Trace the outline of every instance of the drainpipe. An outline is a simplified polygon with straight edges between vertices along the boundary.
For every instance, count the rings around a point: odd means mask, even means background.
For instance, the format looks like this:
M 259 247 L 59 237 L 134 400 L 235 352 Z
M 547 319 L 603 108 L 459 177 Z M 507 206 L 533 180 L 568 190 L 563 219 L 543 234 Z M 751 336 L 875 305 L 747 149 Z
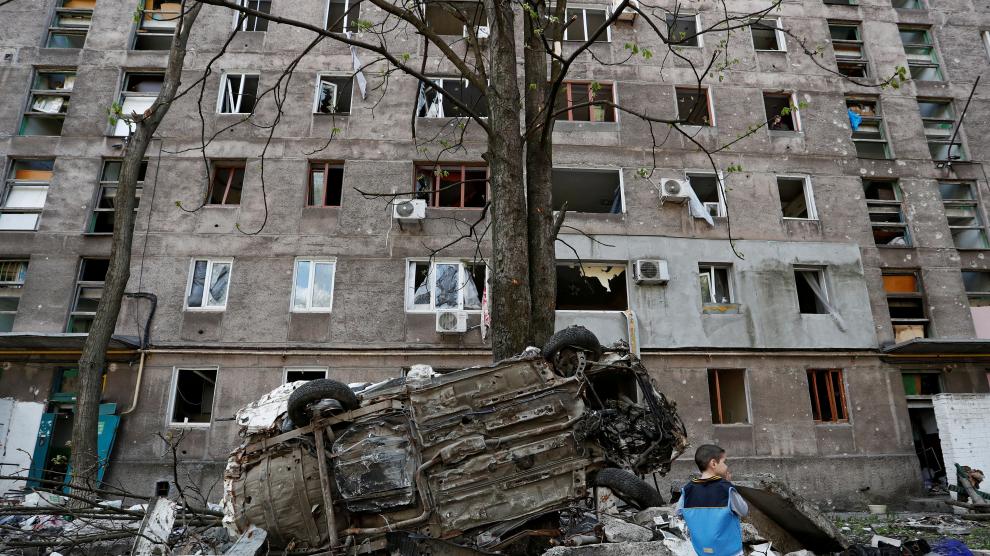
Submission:
M 118 414 L 125 415 L 134 411 L 138 404 L 140 388 L 142 383 L 143 371 L 150 341 L 150 328 L 152 320 L 157 308 L 157 298 L 154 294 L 143 292 L 125 293 L 125 297 L 147 299 L 151 302 L 151 306 L 149 314 L 145 324 L 144 333 L 141 340 L 139 366 L 137 373 L 136 382 L 133 393 L 130 407 Z

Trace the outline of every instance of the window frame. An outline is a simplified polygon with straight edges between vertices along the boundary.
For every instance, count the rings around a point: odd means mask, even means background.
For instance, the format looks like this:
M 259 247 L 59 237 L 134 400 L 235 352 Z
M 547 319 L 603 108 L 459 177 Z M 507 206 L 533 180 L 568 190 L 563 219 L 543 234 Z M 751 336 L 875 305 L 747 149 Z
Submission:
M 282 384 L 289 384 L 288 377 L 289 372 L 323 372 L 324 374 L 323 378 L 329 378 L 329 374 L 330 368 L 327 366 L 287 366 L 283 367 L 282 378 Z
M 583 31 L 583 38 L 575 39 L 568 38 L 568 32 L 571 27 L 576 28 L 576 23 L 569 26 L 564 29 L 562 39 L 563 42 L 586 42 L 590 39 L 593 29 L 588 29 L 587 18 L 587 11 L 603 11 L 604 19 L 607 23 L 611 11 L 608 7 L 588 5 L 578 5 L 574 6 L 568 5 L 566 11 L 575 10 L 581 10 L 581 27 Z M 605 40 L 597 40 L 593 43 L 611 43 L 611 25 L 606 25 Z M 565 20 L 569 19 L 565 13 Z
M 92 289 L 99 288 L 101 291 L 101 300 L 106 281 L 106 277 L 103 281 L 83 280 L 82 277 L 85 266 L 88 261 L 107 261 L 109 266 L 109 258 L 91 257 L 81 257 L 77 270 L 74 292 L 65 328 L 66 333 L 73 334 L 88 334 L 88 332 L 71 332 L 77 318 L 82 317 L 95 317 L 96 311 L 79 311 L 78 307 L 80 299 L 80 295 L 84 289 Z
M 40 67 L 33 67 L 27 104 L 24 108 L 16 136 L 60 137 L 62 133 L 66 117 L 71 106 L 71 99 L 77 75 L 77 68 L 73 67 L 52 68 Z M 36 134 L 29 134 L 25 133 L 28 121 L 36 119 L 59 120 L 59 133 L 54 135 Z M 54 89 L 40 89 L 35 87 L 42 75 L 54 75 L 56 74 L 65 74 L 64 84 L 72 80 L 72 88 Z M 58 97 L 63 99 L 63 105 L 57 113 L 53 114 L 33 109 L 37 97 Z
M 923 135 L 927 143 L 932 160 L 936 162 L 955 161 L 967 161 L 967 151 L 964 147 L 962 139 L 963 133 L 953 98 L 917 97 L 916 101 L 919 107 L 919 115 L 922 121 L 923 129 Z M 947 118 L 925 117 L 921 110 L 921 104 L 929 104 L 947 107 L 953 117 Z M 929 129 L 936 130 L 935 126 L 930 128 L 931 123 L 937 126 L 950 124 L 950 133 L 929 133 Z M 935 157 L 934 147 L 940 149 L 946 146 L 948 147 L 945 159 Z M 952 158 L 954 145 L 957 154 L 957 158 Z M 950 142 L 954 136 L 956 142 Z
M 727 263 L 712 263 L 698 262 L 698 274 L 699 278 L 698 291 L 701 298 L 703 308 L 707 306 L 732 305 L 738 304 L 736 297 L 734 282 L 734 274 L 732 265 Z M 714 285 L 716 284 L 715 273 L 718 269 L 726 271 L 726 281 L 728 289 L 728 301 L 722 302 L 714 300 L 715 290 Z M 709 288 L 710 300 L 706 300 L 701 296 L 700 279 L 702 275 L 707 275 L 709 282 Z M 707 271 L 703 270 L 707 267 Z
M 836 60 L 837 68 L 838 73 L 851 78 L 869 79 L 873 78 L 866 50 L 866 46 L 863 36 L 862 21 L 827 20 L 827 24 L 829 28 L 830 40 Z M 855 29 L 856 39 L 835 39 L 831 37 L 832 31 L 831 27 L 847 27 Z M 857 46 L 860 55 L 857 57 L 839 54 L 840 50 L 836 48 L 836 44 Z M 852 75 L 841 70 L 844 65 L 861 67 L 863 74 L 861 77 Z
M 92 203 L 89 220 L 86 227 L 85 235 L 100 236 L 108 236 L 113 234 L 113 230 L 106 232 L 95 231 L 98 213 L 108 213 L 112 214 L 116 212 L 116 207 L 110 208 L 105 208 L 100 206 L 103 196 L 104 191 L 109 188 L 119 188 L 119 181 L 112 181 L 103 179 L 108 164 L 115 163 L 123 164 L 123 159 L 113 158 L 103 158 L 98 179 L 95 196 Z M 139 211 L 141 197 L 143 193 L 143 187 L 145 180 L 141 179 L 136 182 L 136 188 L 135 193 L 136 201 L 134 209 L 135 214 Z M 146 178 L 147 166 L 149 162 L 146 158 L 142 163 L 145 168 L 143 172 Z
M 704 85 L 699 88 L 696 84 L 690 86 L 674 86 L 675 93 L 674 97 L 675 101 L 675 109 L 678 119 L 685 119 L 685 123 L 680 125 L 683 127 L 689 126 L 694 127 L 716 127 L 715 112 L 713 98 L 710 86 Z M 680 114 L 681 106 L 680 98 L 681 94 L 699 95 L 703 94 L 705 97 L 705 104 L 709 123 L 705 124 L 701 124 L 687 123 L 686 119 Z
M 861 178 L 864 189 L 864 199 L 867 209 L 867 215 L 870 222 L 871 233 L 874 239 L 874 245 L 879 248 L 913 248 L 913 238 L 904 208 L 903 199 L 903 193 L 898 179 Z M 876 242 L 876 232 L 877 228 L 899 228 L 904 230 L 905 245 L 880 244 Z M 865 195 L 865 189 L 869 182 L 881 182 L 891 184 L 895 200 L 868 199 Z M 896 207 L 899 218 L 899 222 L 894 223 L 873 221 L 872 215 L 892 214 L 891 210 L 882 210 L 886 207 L 891 208 Z
M 762 96 L 763 104 L 767 123 L 766 127 L 771 134 L 788 134 L 803 133 L 803 127 L 798 106 L 797 91 L 784 91 L 762 90 Z M 771 128 L 771 117 L 767 109 L 767 100 L 768 96 L 771 98 L 782 98 L 786 96 L 789 102 L 788 106 L 790 109 L 788 115 L 791 119 L 793 130 L 788 130 L 784 129 L 776 130 Z M 775 117 L 780 114 L 774 114 Z
M 246 160 L 215 160 L 211 162 L 211 174 L 204 206 L 215 207 L 239 207 L 243 198 L 244 181 L 246 181 Z M 231 170 L 227 178 L 223 196 L 220 203 L 210 203 L 217 177 L 217 172 L 221 169 L 226 169 Z M 227 199 L 229 195 L 234 178 L 237 169 L 241 169 L 243 173 L 241 188 L 241 197 L 237 203 L 227 203 Z
M 467 271 L 468 266 L 481 265 L 485 266 L 485 285 L 490 281 L 490 266 L 483 260 L 471 260 L 455 258 L 405 258 L 406 270 L 404 284 L 404 305 L 405 313 L 418 314 L 435 314 L 439 312 L 454 311 L 462 311 L 471 314 L 482 314 L 484 303 L 484 290 L 477 292 L 481 306 L 477 309 L 464 309 L 464 287 L 472 273 Z M 461 285 L 458 289 L 458 307 L 436 309 L 436 266 L 444 264 L 459 264 L 458 280 Z M 430 283 L 430 302 L 428 307 L 415 304 L 416 278 L 416 264 L 429 264 L 427 279 Z
M 671 45 L 678 48 L 696 48 L 700 49 L 704 48 L 704 34 L 700 18 L 700 13 L 688 14 L 687 13 L 681 14 L 667 13 L 664 19 L 665 26 L 669 32 L 673 32 L 673 26 L 680 20 L 690 18 L 694 19 L 695 31 L 694 39 L 698 43 L 694 45 L 679 43 Z M 673 23 L 668 23 L 667 18 L 673 18 Z M 668 41 L 673 42 L 668 33 Z
M 224 70 L 221 74 L 219 92 L 216 108 L 216 113 L 220 115 L 252 115 L 257 106 L 258 98 L 258 90 L 261 86 L 261 77 L 260 72 L 229 70 Z M 245 85 L 251 76 L 257 79 L 256 89 L 252 109 L 247 112 L 240 111 L 245 94 L 244 93 Z M 234 99 L 227 98 L 233 102 L 232 111 L 228 112 L 223 111 L 225 97 L 231 82 L 230 78 L 237 75 L 239 79 L 238 91 Z
M 945 383 L 942 371 L 937 369 L 901 369 L 900 374 L 903 382 L 905 375 L 934 375 L 937 377 L 939 386 L 939 393 L 945 393 Z M 905 391 L 904 395 L 909 407 L 931 407 L 931 400 L 935 394 L 907 394 Z
M 470 162 L 462 163 L 451 162 L 453 163 L 418 163 L 414 164 L 413 183 L 414 199 L 426 199 L 428 209 L 437 209 L 468 210 L 476 211 L 483 210 L 485 207 L 468 207 L 464 206 L 466 198 L 466 175 L 469 170 L 476 170 L 484 169 L 486 173 L 485 187 L 486 191 L 485 196 L 486 204 L 491 203 L 491 173 L 489 167 L 484 163 L 474 163 Z M 436 170 L 449 171 L 458 170 L 461 174 L 460 187 L 460 206 L 439 206 L 440 196 L 443 192 L 439 181 L 442 177 L 437 175 Z M 431 186 L 432 192 L 426 194 L 432 198 L 424 198 L 418 190 L 418 177 L 421 172 L 430 172 L 434 178 Z
M 343 199 L 343 171 L 346 164 L 342 161 L 325 161 L 309 160 L 307 168 L 306 195 L 305 208 L 341 208 Z M 340 203 L 335 205 L 328 203 L 330 188 L 330 169 L 341 169 L 340 199 Z M 323 172 L 323 198 L 322 203 L 318 204 L 315 201 L 313 187 L 313 173 L 318 170 Z
M 882 269 L 881 278 L 889 276 L 913 276 L 915 280 L 916 292 L 890 292 L 883 288 L 884 295 L 888 310 L 888 315 L 895 338 L 896 338 L 896 326 L 906 326 L 919 325 L 923 327 L 924 338 L 931 338 L 931 319 L 927 303 L 921 271 L 912 269 Z M 918 299 L 925 318 L 893 317 L 890 313 L 890 299 Z
M 353 97 L 354 80 L 352 74 L 344 74 L 340 72 L 320 72 L 317 75 L 313 106 L 313 115 L 349 116 L 352 112 L 354 95 Z M 340 111 L 324 112 L 319 110 L 321 90 L 324 78 L 344 78 L 348 80 L 350 84 L 350 90 L 346 93 L 350 95 L 348 111 Z M 336 109 L 338 99 L 342 93 L 341 88 L 338 83 L 331 83 L 335 86 L 334 91 L 333 105 Z
M 243 12 L 234 11 L 234 17 L 232 29 L 238 32 L 267 32 L 270 22 L 266 19 L 251 15 L 245 15 L 242 22 L 241 17 Z M 260 7 L 262 3 L 267 3 L 268 7 L 267 15 L 271 15 L 271 11 L 273 0 L 234 0 L 238 6 L 246 7 L 250 9 L 261 11 Z M 265 29 L 259 30 L 257 29 L 259 22 L 263 22 Z M 253 29 L 248 29 L 249 23 L 252 19 L 254 20 Z M 253 3 L 257 5 L 254 7 L 250 6 Z
M 569 213 L 574 214 L 590 215 L 595 214 L 627 214 L 626 202 L 625 181 L 623 169 L 620 167 L 591 167 L 567 165 L 553 165 L 551 169 L 551 190 L 553 190 L 553 172 L 559 170 L 564 172 L 571 171 L 595 173 L 615 173 L 618 178 L 619 195 L 620 205 L 620 212 L 616 213 L 610 212 L 594 212 L 580 211 L 570 208 L 568 209 Z M 552 209 L 557 213 L 560 209 Z
M 783 220 L 802 221 L 820 221 L 814 196 L 814 189 L 810 175 L 782 174 L 775 174 L 775 179 L 777 186 L 778 199 Z M 802 184 L 806 210 L 809 215 L 805 218 L 783 216 L 783 212 L 782 199 L 780 199 L 780 179 L 791 180 L 801 180 Z
M 217 366 L 192 366 L 188 367 L 178 366 L 173 366 L 166 417 L 167 421 L 167 428 L 208 428 L 212 427 L 217 399 L 217 388 L 220 381 L 220 368 L 218 364 Z M 178 394 L 177 388 L 179 375 L 180 371 L 216 371 L 213 395 L 210 414 L 210 421 L 204 423 L 192 422 L 177 422 L 173 421 L 176 398 Z
M 311 257 L 301 256 L 295 258 L 293 263 L 292 286 L 289 303 L 290 313 L 327 314 L 332 313 L 333 302 L 335 297 L 337 257 Z M 316 267 L 320 264 L 331 264 L 330 302 L 328 307 L 313 307 L 313 294 L 316 277 Z M 299 264 L 307 261 L 310 265 L 307 286 L 308 295 L 304 307 L 296 307 L 297 286 L 296 282 L 298 277 Z
M 712 425 L 717 427 L 732 426 L 743 426 L 748 427 L 752 426 L 752 402 L 750 393 L 749 374 L 748 370 L 744 368 L 706 368 L 709 390 L 709 398 L 711 398 L 711 378 L 715 377 L 715 392 L 717 403 L 718 414 L 716 422 L 716 415 L 712 413 Z M 734 422 L 726 423 L 724 415 L 721 392 L 721 383 L 720 372 L 733 371 L 741 372 L 744 391 L 743 393 L 746 409 L 746 420 L 741 422 Z
M 351 20 L 352 14 L 349 12 L 353 9 L 352 0 L 343 0 L 337 3 L 344 3 L 344 17 L 341 23 L 341 31 L 334 31 L 330 29 L 330 23 L 329 19 L 330 15 L 330 7 L 331 3 L 334 3 L 334 0 L 327 0 L 324 6 L 324 18 L 323 27 L 326 31 L 343 33 L 348 32 L 360 33 L 360 31 L 348 29 L 348 27 L 352 24 Z M 360 20 L 360 6 L 356 15 L 356 19 Z M 359 4 L 363 2 L 363 0 L 358 0 L 354 4 Z
M 723 173 L 720 171 L 716 173 L 709 171 L 699 171 L 687 170 L 685 173 L 685 178 L 689 183 L 696 194 L 695 186 L 690 183 L 692 176 L 696 176 L 700 178 L 707 177 L 715 177 L 716 181 L 716 191 L 718 199 L 718 205 L 717 214 L 711 216 L 714 218 L 725 218 L 727 215 L 727 208 L 725 196 L 725 186 Z M 711 202 L 700 201 L 707 208 Z
M 167 3 L 162 0 L 141 0 L 137 12 L 137 22 L 131 49 L 142 51 L 160 51 L 169 49 L 180 17 L 180 11 L 168 11 L 161 9 L 147 8 L 148 3 L 153 3 L 157 1 L 160 5 Z M 162 44 L 151 47 L 138 48 L 143 38 L 153 39 L 162 39 Z M 163 45 L 166 40 L 169 46 Z M 152 26 L 148 22 L 156 22 Z
M 794 291 L 796 306 L 800 315 L 829 315 L 828 306 L 834 306 L 830 288 L 828 284 L 828 278 L 827 267 L 823 266 L 805 265 L 792 265 L 792 274 L 795 280 L 795 289 Z M 818 278 L 819 285 L 824 295 L 824 301 L 827 305 L 822 312 L 814 312 L 812 313 L 801 311 L 799 297 L 797 292 L 799 272 L 804 273 L 815 273 Z
M 936 182 L 940 188 L 942 184 L 963 185 L 968 186 L 972 199 L 945 199 L 939 191 L 940 198 L 946 218 L 946 222 L 953 240 L 953 246 L 957 251 L 984 250 L 990 249 L 990 234 L 988 230 L 987 219 L 984 211 L 977 181 L 973 180 L 940 180 Z M 979 222 L 979 226 L 969 226 L 951 225 L 948 211 L 953 208 L 971 208 L 975 217 Z M 961 247 L 956 244 L 954 233 L 958 230 L 980 231 L 983 239 L 983 247 Z
M 946 81 L 946 76 L 937 51 L 931 26 L 902 25 L 898 25 L 899 38 L 901 39 L 902 47 L 906 57 L 908 70 L 912 80 L 925 81 Z M 899 33 L 906 32 L 920 32 L 924 33 L 925 42 L 919 43 L 905 43 L 903 37 Z M 928 49 L 929 62 L 921 62 L 917 60 L 912 64 L 911 54 L 908 53 L 908 49 Z M 923 71 L 929 69 L 934 69 L 938 79 L 924 79 L 920 78 L 915 75 L 915 70 Z
M 879 139 L 864 137 L 857 137 L 857 133 L 865 133 L 858 130 L 853 130 L 850 123 L 851 139 L 857 152 L 857 158 L 869 160 L 890 160 L 894 158 L 891 143 L 888 138 L 881 100 L 879 96 L 857 96 L 853 95 L 845 97 L 847 112 L 852 109 L 851 104 L 872 104 L 874 116 L 867 116 L 856 112 L 862 119 L 860 126 L 864 124 L 875 125 L 880 135 Z M 883 158 L 866 157 L 861 155 L 859 148 L 860 143 L 882 145 L 884 154 Z
M 234 258 L 230 257 L 225 258 L 205 257 L 193 257 L 190 261 L 186 287 L 184 288 L 183 305 L 183 311 L 202 312 L 224 312 L 229 304 L 231 282 L 233 274 L 233 266 Z M 223 305 L 208 305 L 207 300 L 210 279 L 213 274 L 213 269 L 215 264 L 228 264 L 228 278 Z M 194 277 L 196 263 L 200 261 L 206 261 L 207 265 L 204 282 L 203 291 L 200 301 L 201 305 L 198 307 L 193 307 L 189 306 L 189 299 Z
M 444 83 L 452 81 L 460 81 L 462 86 L 462 91 L 474 86 L 467 78 L 452 76 L 430 76 L 426 77 L 433 83 L 432 89 L 444 89 Z M 419 119 L 436 120 L 444 118 L 471 118 L 474 116 L 466 115 L 446 115 L 443 104 L 448 98 L 438 93 L 437 94 L 441 101 L 440 108 L 441 114 L 436 116 L 423 115 L 419 115 L 419 105 L 417 105 L 416 116 L 417 120 Z M 479 114 L 478 118 L 487 120 L 490 116 L 490 108 L 484 91 L 480 91 L 481 97 L 484 101 L 484 114 Z M 417 97 L 417 104 L 420 98 L 426 94 L 427 85 L 421 81 L 418 83 L 419 90 Z M 424 98 L 424 107 L 426 102 Z
M 843 424 L 850 423 L 850 417 L 848 398 L 846 394 L 847 386 L 843 369 L 828 368 L 824 369 L 818 368 L 806 369 L 810 389 L 809 394 L 813 396 L 812 403 L 812 418 L 816 425 Z M 827 395 L 830 403 L 830 413 L 834 418 L 830 420 L 823 420 L 818 392 L 817 372 L 826 372 Z M 839 419 L 836 410 L 834 386 L 832 378 L 837 373 L 838 381 L 841 386 L 839 394 L 841 407 L 844 418 Z
M 143 99 L 147 106 L 146 110 L 151 107 L 159 96 L 161 92 L 151 93 L 135 92 L 127 90 L 131 78 L 143 75 L 161 75 L 163 87 L 164 85 L 165 72 L 155 71 L 124 71 L 121 78 L 120 92 L 118 97 L 121 108 L 121 113 L 116 124 L 112 128 L 110 136 L 117 137 L 128 137 L 136 128 L 136 124 L 126 120 L 135 109 L 126 109 L 126 102 L 131 99 Z M 122 133 L 121 125 L 126 126 L 128 131 L 126 134 Z M 143 104 L 137 108 L 143 108 Z
M 92 21 L 94 8 L 66 8 L 64 5 L 66 0 L 57 0 L 54 7 L 45 38 L 44 48 L 49 49 L 80 49 L 84 48 L 88 33 L 92 26 Z M 53 36 L 79 36 L 82 36 L 82 45 L 78 47 L 51 46 Z M 58 26 L 60 17 L 64 14 L 74 17 L 88 17 L 89 23 L 84 26 Z
M 755 52 L 787 52 L 785 35 L 782 29 L 782 22 L 780 17 L 764 17 L 751 19 L 750 30 L 751 45 Z M 777 49 L 760 49 L 756 48 L 756 40 L 753 34 L 753 25 L 759 25 L 760 29 L 773 30 L 775 39 L 777 43 Z M 760 23 L 767 20 L 775 22 L 772 28 Z
M 29 230 L 24 228 L 0 228 L 0 231 L 19 232 L 36 232 L 40 225 L 40 220 L 47 203 L 47 197 L 51 187 L 51 181 L 54 177 L 54 166 L 57 158 L 26 158 L 10 158 L 2 188 L 0 192 L 0 218 L 4 214 L 31 214 L 36 215 L 33 228 Z M 52 168 L 48 181 L 16 178 L 17 166 L 18 162 L 32 162 L 30 161 L 51 162 Z M 42 191 L 44 195 L 41 205 L 37 207 L 20 207 L 7 205 L 13 188 Z
M 616 107 L 606 107 L 612 110 L 613 119 L 594 120 L 591 116 L 592 101 L 594 102 L 594 92 L 590 85 L 596 81 L 590 80 L 565 80 L 561 83 L 564 90 L 557 92 L 565 94 L 566 110 L 567 119 L 559 119 L 562 114 L 558 114 L 555 118 L 557 122 L 565 121 L 570 122 L 588 123 L 597 124 L 618 124 L 619 120 L 619 112 Z M 589 94 L 588 99 L 589 120 L 578 120 L 574 119 L 574 102 L 572 98 L 573 94 L 573 85 L 588 85 L 588 90 Z M 617 91 L 616 82 L 612 81 L 597 82 L 600 85 L 609 85 L 611 92 L 611 102 L 617 105 Z M 555 104 L 554 112 L 559 112 Z
M 10 315 L 11 322 L 11 331 L 19 309 L 20 300 L 23 294 L 23 289 L 26 283 L 27 274 L 30 267 L 30 258 L 8 257 L 0 258 L 0 269 L 7 265 L 20 265 L 20 269 L 15 276 L 14 280 L 0 281 L 0 298 L 16 299 L 17 303 L 12 310 L 7 310 L 0 307 L 0 316 Z

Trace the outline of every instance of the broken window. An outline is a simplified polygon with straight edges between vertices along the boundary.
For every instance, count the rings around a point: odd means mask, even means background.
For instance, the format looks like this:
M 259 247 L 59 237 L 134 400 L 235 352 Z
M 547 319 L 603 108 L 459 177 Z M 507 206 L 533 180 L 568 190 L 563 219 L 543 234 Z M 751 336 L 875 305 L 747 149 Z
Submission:
M 870 159 L 890 159 L 890 154 L 883 119 L 880 110 L 880 102 L 878 97 L 868 98 L 846 98 L 847 113 L 851 129 L 852 137 L 858 157 Z
M 224 73 L 221 78 L 220 94 L 217 111 L 222 114 L 249 114 L 253 112 L 257 98 L 259 82 L 259 75 L 231 73 Z
M 942 392 L 941 379 L 941 372 L 902 372 L 902 378 L 905 395 L 910 397 L 923 396 L 932 396 Z
M 974 182 L 959 182 L 939 181 L 938 185 L 946 216 L 955 247 L 959 249 L 985 249 L 990 248 L 988 244 L 986 226 L 981 206 L 979 202 Z
M 435 78 L 431 81 L 435 84 L 429 86 L 421 82 L 419 86 L 419 93 L 417 103 L 417 116 L 423 118 L 468 117 L 475 116 L 488 118 L 489 110 L 485 92 L 477 88 L 466 79 L 460 78 Z M 437 89 L 441 89 L 446 93 L 455 98 L 467 108 L 467 111 L 458 106 L 447 96 L 440 93 Z
M 93 234 L 112 234 L 114 227 L 114 219 L 116 195 L 122 164 L 122 160 L 105 160 L 103 165 L 98 188 L 98 195 L 96 199 L 87 232 Z M 147 160 L 141 163 L 135 191 L 136 201 L 134 211 L 138 210 L 142 193 L 147 167 Z
M 712 217 L 724 217 L 726 214 L 721 181 L 718 175 L 712 174 L 699 174 L 689 173 L 687 176 L 691 187 L 702 204 Z
M 896 9 L 925 9 L 921 1 L 922 0 L 891 0 L 892 7 Z
M 235 28 L 241 31 L 258 32 L 262 32 L 267 31 L 269 22 L 267 19 L 253 15 L 247 15 L 241 12 L 235 12 Z M 238 5 L 267 14 L 271 14 L 271 0 L 237 0 Z
M 680 15 L 668 14 L 666 17 L 666 23 L 669 43 L 678 46 L 684 46 L 701 47 L 701 36 L 698 31 L 699 27 L 697 15 Z
M 678 117 L 685 125 L 708 126 L 713 125 L 714 119 L 708 87 L 679 87 L 675 89 L 677 102 Z
M 143 0 L 137 16 L 139 22 L 135 37 L 134 50 L 169 50 L 176 27 L 181 16 L 181 2 L 165 0 Z
M 434 32 L 440 35 L 468 36 L 468 26 L 475 29 L 479 39 L 485 37 L 487 29 L 487 17 L 482 3 L 475 1 L 447 1 L 434 0 L 426 2 L 425 22 Z
M 962 271 L 962 279 L 969 303 L 974 324 L 976 338 L 985 339 L 990 339 L 990 271 Z
M 777 176 L 777 184 L 782 215 L 787 219 L 803 219 L 814 220 L 818 218 L 816 211 L 810 178 L 806 177 L 789 177 Z
M 858 5 L 858 0 L 823 0 L 823 3 L 827 5 L 843 5 L 854 6 Z
M 124 137 L 128 136 L 136 130 L 136 126 L 134 114 L 141 118 L 157 99 L 163 85 L 164 73 L 125 73 L 120 101 L 121 112 L 114 127 L 113 136 Z
M 829 303 L 828 289 L 826 284 L 824 270 L 820 268 L 795 267 L 794 272 L 799 311 L 802 314 L 826 314 L 834 312 Z
M 341 207 L 343 184 L 343 165 L 326 162 L 311 162 L 310 168 L 307 192 L 307 206 L 326 207 Z
M 956 118 L 951 100 L 945 99 L 919 99 L 918 104 L 924 128 L 924 132 L 929 148 L 932 160 L 940 161 L 965 159 L 965 153 L 962 148 L 960 133 L 955 131 Z
M 211 420 L 217 379 L 217 369 L 186 369 L 176 368 L 173 377 L 173 389 L 171 399 L 170 425 L 210 424 Z
M 33 77 L 28 107 L 24 114 L 19 131 L 19 135 L 34 136 L 57 136 L 61 135 L 65 117 L 68 110 L 76 76 L 75 71 L 36 71 Z
M 0 332 L 11 332 L 18 307 L 28 268 L 28 260 L 0 259 Z
M 760 51 L 786 51 L 784 33 L 780 29 L 780 21 L 777 17 L 771 19 L 765 19 L 753 20 L 750 25 L 752 38 L 755 50 Z
M 894 246 L 907 247 L 912 245 L 910 234 L 904 214 L 902 205 L 901 192 L 896 180 L 863 179 L 864 194 L 874 239 L 876 246 Z
M 866 56 L 865 47 L 860 24 L 851 22 L 834 22 L 830 21 L 828 25 L 834 53 L 836 57 L 838 72 L 848 77 L 859 78 L 869 78 L 869 66 Z
M 764 92 L 763 95 L 765 111 L 767 119 L 768 128 L 773 131 L 800 131 L 800 121 L 798 115 L 797 104 L 792 93 L 784 93 Z
M 356 32 L 360 30 L 358 23 L 360 15 L 361 0 L 328 0 L 327 17 L 325 25 L 326 29 L 332 32 Z
M 329 312 L 332 307 L 335 269 L 335 261 L 326 259 L 297 259 L 295 263 L 293 284 L 292 307 L 293 312 Z
M 552 195 L 554 210 L 561 210 L 565 204 L 568 212 L 621 214 L 623 210 L 621 176 L 621 170 L 580 169 L 576 168 L 553 168 L 552 173 Z
M 613 106 L 598 103 L 614 103 L 613 85 L 595 82 L 585 82 L 565 81 L 559 91 L 555 107 L 556 119 L 562 121 L 609 122 L 616 122 L 616 112 Z
M 484 208 L 488 201 L 488 173 L 486 167 L 465 165 L 455 166 L 417 166 L 414 183 L 417 198 L 426 200 L 428 206 L 446 208 Z
M 349 114 L 351 109 L 353 85 L 353 77 L 349 75 L 345 76 L 319 75 L 315 99 L 314 113 L 325 114 Z
M 75 296 L 66 329 L 67 333 L 88 333 L 92 325 L 98 304 L 102 295 L 109 264 L 109 259 L 88 259 L 84 258 L 81 262 L 77 279 Z
M 245 167 L 243 161 L 235 162 L 226 161 L 213 163 L 213 173 L 207 197 L 207 204 L 216 205 L 239 205 L 243 186 Z
M 88 31 L 91 25 L 93 12 L 96 0 L 57 0 L 53 17 L 49 30 L 46 44 L 46 48 L 83 48 Z
M 626 263 L 558 263 L 556 267 L 557 290 L 556 310 L 596 311 L 626 311 L 629 307 L 627 296 Z
M 923 338 L 927 336 L 928 319 L 919 277 L 917 272 L 884 272 L 882 278 L 890 317 L 896 342 L 902 342 L 915 338 Z
M 0 195 L 0 230 L 33 231 L 37 229 L 41 213 L 45 205 L 50 181 L 53 175 L 54 159 L 14 159 L 11 165 L 4 188 Z
M 734 302 L 730 276 L 730 267 L 704 264 L 700 264 L 699 269 L 700 292 L 703 305 L 717 305 L 733 303 Z
M 482 298 L 485 290 L 487 266 L 483 263 L 448 260 L 432 261 L 410 261 L 407 268 L 406 311 L 471 310 L 480 310 Z
M 844 390 L 843 371 L 836 369 L 807 369 L 809 393 L 812 407 L 813 419 L 817 422 L 848 422 L 848 412 Z
M 586 42 L 604 25 L 608 17 L 606 10 L 598 8 L 573 8 L 567 7 L 565 17 L 564 40 Z M 594 42 L 610 42 L 610 28 L 606 28 L 604 32 L 598 35 Z
M 225 311 L 228 295 L 230 274 L 232 263 L 230 259 L 219 260 L 213 259 L 194 259 L 191 265 L 190 276 L 187 289 L 186 304 L 186 309 L 211 310 Z
M 926 81 L 939 81 L 943 80 L 938 57 L 928 28 L 899 26 L 899 35 L 907 58 L 908 66 L 912 79 Z
M 298 381 L 308 381 L 318 379 L 324 379 L 328 377 L 329 371 L 327 368 L 297 367 L 286 367 L 284 370 L 284 383 L 288 384 Z
M 708 384 L 710 397 L 712 420 L 712 424 L 747 424 L 749 421 L 745 369 L 708 369 Z

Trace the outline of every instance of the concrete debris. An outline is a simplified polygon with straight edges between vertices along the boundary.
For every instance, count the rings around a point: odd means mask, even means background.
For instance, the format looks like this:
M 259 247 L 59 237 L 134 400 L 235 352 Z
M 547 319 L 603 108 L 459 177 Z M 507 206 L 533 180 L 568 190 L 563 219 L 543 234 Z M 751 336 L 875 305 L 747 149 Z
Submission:
M 811 552 L 807 550 L 798 550 L 800 551 L 796 551 L 788 553 L 784 556 L 816 556 Z
M 610 544 L 602 544 L 574 547 L 555 547 L 543 553 L 543 556 L 682 556 L 669 550 L 663 542 L 631 542 L 633 543 Z
M 644 527 L 655 526 L 662 526 L 667 524 L 669 516 L 674 514 L 674 507 L 670 506 L 647 508 L 637 513 L 633 518 L 633 522 Z
M 653 540 L 654 534 L 650 529 L 628 522 L 618 518 L 603 514 L 601 517 L 605 539 L 609 542 L 614 543 L 625 543 L 644 542 Z

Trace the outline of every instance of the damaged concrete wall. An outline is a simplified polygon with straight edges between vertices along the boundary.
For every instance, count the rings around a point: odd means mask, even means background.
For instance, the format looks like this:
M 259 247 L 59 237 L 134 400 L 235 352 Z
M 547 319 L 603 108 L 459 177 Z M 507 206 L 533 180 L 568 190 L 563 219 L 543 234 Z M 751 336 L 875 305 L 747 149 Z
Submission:
M 935 395 L 932 400 L 941 443 L 943 458 L 950 484 L 955 484 L 955 465 L 968 466 L 990 473 L 990 429 L 987 425 L 987 417 L 990 413 L 990 394 L 948 394 L 944 393 Z

